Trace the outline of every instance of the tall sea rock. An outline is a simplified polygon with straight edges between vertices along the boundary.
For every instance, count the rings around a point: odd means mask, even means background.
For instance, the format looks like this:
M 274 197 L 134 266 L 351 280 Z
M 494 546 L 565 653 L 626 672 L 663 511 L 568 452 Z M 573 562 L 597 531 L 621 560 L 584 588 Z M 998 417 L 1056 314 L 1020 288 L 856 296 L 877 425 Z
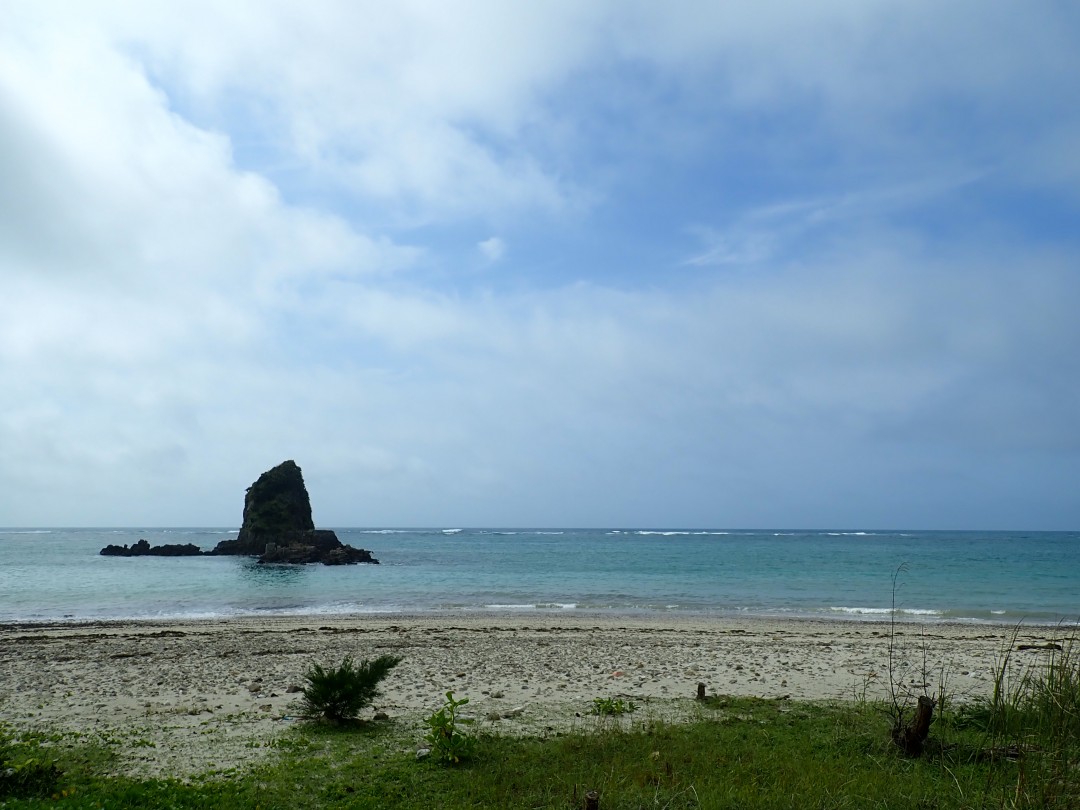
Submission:
M 299 466 L 292 460 L 288 460 L 262 474 L 246 491 L 243 514 L 243 522 L 235 542 L 237 550 L 233 553 L 262 555 L 268 543 L 286 544 L 300 533 L 314 531 L 310 499 Z
M 246 492 L 242 526 L 235 540 L 221 541 L 211 553 L 217 555 L 242 555 L 259 556 L 259 562 L 288 563 L 302 563 L 321 562 L 327 564 L 377 563 L 369 551 L 342 544 L 332 530 L 315 530 L 309 496 L 299 466 L 291 459 L 262 474 Z

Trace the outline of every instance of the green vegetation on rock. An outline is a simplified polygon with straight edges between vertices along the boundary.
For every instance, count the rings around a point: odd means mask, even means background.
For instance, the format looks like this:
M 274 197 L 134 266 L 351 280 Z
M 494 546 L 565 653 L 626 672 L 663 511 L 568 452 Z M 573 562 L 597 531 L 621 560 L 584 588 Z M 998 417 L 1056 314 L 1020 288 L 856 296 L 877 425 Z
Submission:
M 293 460 L 288 460 L 262 474 L 246 492 L 242 526 L 236 541 L 237 545 L 248 553 L 261 554 L 268 539 L 289 533 L 310 531 L 314 529 L 310 499 L 299 467 Z

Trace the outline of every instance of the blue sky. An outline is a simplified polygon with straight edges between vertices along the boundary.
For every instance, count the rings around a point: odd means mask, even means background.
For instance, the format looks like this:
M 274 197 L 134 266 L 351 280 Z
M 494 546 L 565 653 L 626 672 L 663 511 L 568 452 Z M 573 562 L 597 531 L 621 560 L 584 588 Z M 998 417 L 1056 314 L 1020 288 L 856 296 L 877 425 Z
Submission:
M 951 2 L 447 2 L 21 3 L 0 3 L 0 525 L 238 525 L 244 489 L 264 470 L 290 457 L 303 467 L 320 526 L 573 526 L 1022 528 L 1075 529 L 1080 525 L 1080 318 L 1080 52 L 1080 12 L 1073 3 Z

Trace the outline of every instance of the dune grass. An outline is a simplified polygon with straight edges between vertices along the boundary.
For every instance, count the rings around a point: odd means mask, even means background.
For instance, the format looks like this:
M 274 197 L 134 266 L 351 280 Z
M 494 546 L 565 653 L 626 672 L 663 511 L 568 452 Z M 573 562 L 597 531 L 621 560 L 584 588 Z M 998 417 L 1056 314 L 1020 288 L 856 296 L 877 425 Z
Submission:
M 978 730 L 982 735 L 979 746 L 980 756 L 993 761 L 1007 760 L 1016 762 L 1015 807 L 1061 807 L 1080 808 L 1080 652 L 1074 630 L 1061 639 L 1034 649 L 1017 647 L 1015 639 L 1003 653 L 997 667 L 993 694 L 988 698 L 960 707 L 950 719 L 957 727 Z M 1015 654 L 1036 653 L 1036 660 L 1015 670 L 1008 665 Z

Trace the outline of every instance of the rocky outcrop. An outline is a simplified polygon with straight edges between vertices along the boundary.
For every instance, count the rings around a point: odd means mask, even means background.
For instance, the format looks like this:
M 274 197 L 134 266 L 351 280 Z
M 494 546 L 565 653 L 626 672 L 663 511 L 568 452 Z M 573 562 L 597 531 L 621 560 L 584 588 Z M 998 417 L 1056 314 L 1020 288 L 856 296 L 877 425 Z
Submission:
M 151 546 L 145 539 L 141 539 L 129 547 L 126 544 L 122 546 L 111 544 L 102 549 L 99 554 L 105 556 L 133 557 L 138 556 L 165 556 L 169 557 L 184 556 L 196 556 L 202 554 L 201 548 L 194 544 L 165 544 L 157 546 Z
M 242 525 L 236 539 L 220 542 L 213 553 L 218 554 L 262 555 L 268 543 L 289 544 L 303 533 L 314 530 L 309 496 L 299 466 L 291 459 L 262 474 L 246 491 Z
M 258 561 L 262 563 L 285 563 L 296 564 L 319 563 L 330 565 L 338 565 L 362 563 L 377 563 L 370 551 L 355 548 L 341 543 L 333 531 L 325 530 L 313 530 L 309 532 L 301 532 L 286 540 L 286 544 L 269 543 Z
M 369 551 L 342 544 L 333 531 L 314 529 L 309 498 L 300 468 L 291 459 L 261 475 L 246 492 L 243 516 L 243 523 L 236 539 L 220 542 L 210 554 L 259 556 L 259 563 L 287 563 L 298 564 L 319 562 L 332 565 L 378 562 Z
M 98 553 L 105 556 L 194 556 L 202 554 L 256 556 L 259 563 L 305 564 L 318 563 L 337 565 L 364 563 L 379 564 L 369 551 L 342 544 L 333 531 L 314 529 L 309 496 L 299 467 L 290 459 L 262 474 L 246 492 L 243 515 L 243 523 L 236 539 L 220 541 L 212 551 L 204 552 L 194 544 L 166 544 L 153 547 L 144 538 L 129 546 L 108 545 Z

